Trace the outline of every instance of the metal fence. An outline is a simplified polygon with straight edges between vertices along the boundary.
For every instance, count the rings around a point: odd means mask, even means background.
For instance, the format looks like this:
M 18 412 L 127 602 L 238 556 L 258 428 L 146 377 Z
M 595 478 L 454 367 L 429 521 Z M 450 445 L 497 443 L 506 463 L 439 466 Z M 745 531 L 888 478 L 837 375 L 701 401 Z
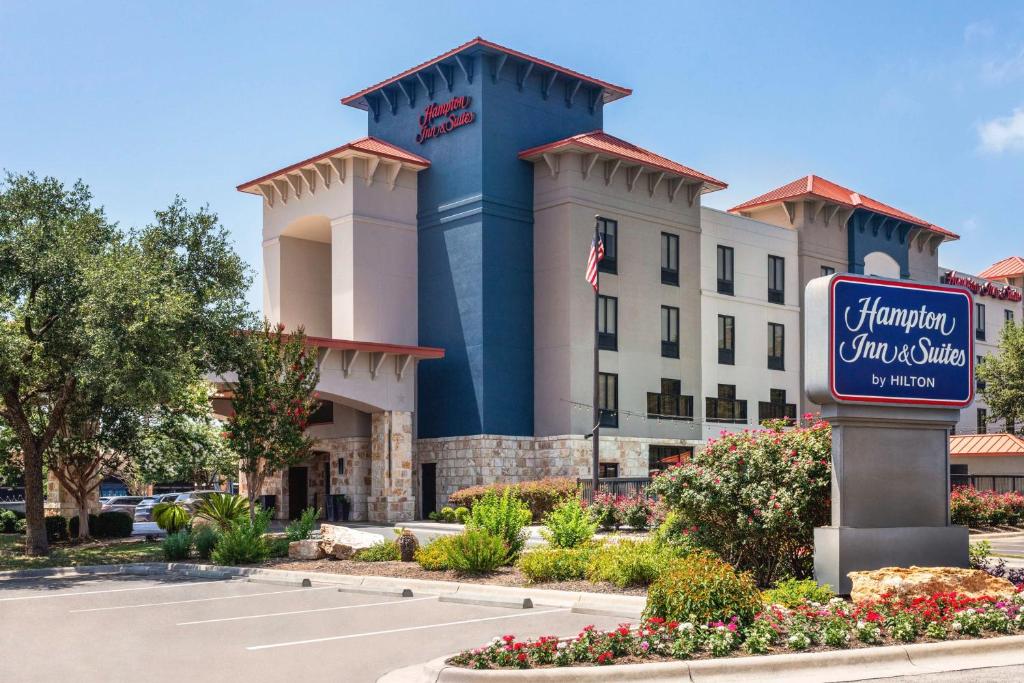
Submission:
M 651 478 L 600 478 L 600 492 L 616 495 L 632 496 L 638 494 L 646 494 L 651 481 Z M 583 500 L 588 504 L 593 502 L 593 484 L 592 479 L 577 479 Z
M 967 475 L 951 474 L 950 481 L 952 486 L 969 486 L 979 491 L 993 491 L 999 493 L 1016 492 L 1024 494 L 1024 475 Z
M 24 487 L 0 487 L 0 502 L 20 502 L 24 501 Z

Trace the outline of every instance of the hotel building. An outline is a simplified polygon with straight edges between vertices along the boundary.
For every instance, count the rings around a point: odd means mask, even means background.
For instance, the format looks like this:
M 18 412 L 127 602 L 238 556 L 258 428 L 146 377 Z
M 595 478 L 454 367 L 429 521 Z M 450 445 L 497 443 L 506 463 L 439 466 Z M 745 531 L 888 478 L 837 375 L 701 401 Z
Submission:
M 629 143 L 603 129 L 603 110 L 632 91 L 479 38 L 341 100 L 366 114 L 369 135 L 242 184 L 238 190 L 260 196 L 263 206 L 264 314 L 289 328 L 303 325 L 321 354 L 320 412 L 311 432 L 319 442 L 314 457 L 266 484 L 281 516 L 293 516 L 309 503 L 323 506 L 329 494 L 346 494 L 354 518 L 396 522 L 426 515 L 457 489 L 474 484 L 590 474 L 595 300 L 583 272 L 596 221 L 606 246 L 598 299 L 602 476 L 639 477 L 678 461 L 722 429 L 742 429 L 770 417 L 794 417 L 815 407 L 804 398 L 801 356 L 803 289 L 809 280 L 833 272 L 869 273 L 934 282 L 951 275 L 939 266 L 939 248 L 956 234 L 818 176 L 806 176 L 724 212 L 702 206 L 703 195 L 727 187 L 722 180 Z M 1016 291 L 1016 301 L 995 294 L 986 308 L 986 344 L 996 343 L 1004 306 L 1019 320 L 1023 268 L 1009 267 L 971 280 Z

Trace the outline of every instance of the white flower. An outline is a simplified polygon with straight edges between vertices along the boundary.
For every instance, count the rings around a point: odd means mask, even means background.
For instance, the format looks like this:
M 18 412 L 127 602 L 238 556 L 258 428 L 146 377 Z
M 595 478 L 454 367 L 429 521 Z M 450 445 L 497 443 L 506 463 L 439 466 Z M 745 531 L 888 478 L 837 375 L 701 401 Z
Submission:
M 677 630 L 690 631 L 694 630 L 694 625 L 690 622 L 684 622 L 678 625 Z
M 857 629 L 861 629 L 865 628 L 866 624 L 866 622 L 862 620 L 857 621 Z
M 961 623 L 958 621 L 954 621 L 952 624 L 952 630 L 957 631 L 961 631 L 962 627 Z
M 831 599 L 830 599 L 829 603 L 835 605 L 846 603 L 844 599 L 840 597 L 835 597 Z

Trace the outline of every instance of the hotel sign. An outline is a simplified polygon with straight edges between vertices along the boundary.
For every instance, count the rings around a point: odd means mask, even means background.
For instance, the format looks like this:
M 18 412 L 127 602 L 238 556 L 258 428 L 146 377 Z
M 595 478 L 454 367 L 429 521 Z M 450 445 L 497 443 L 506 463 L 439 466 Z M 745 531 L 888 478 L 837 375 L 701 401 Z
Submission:
M 968 289 L 976 295 L 985 296 L 1008 301 L 1017 302 L 1022 301 L 1022 295 L 1020 291 L 1009 285 L 1002 286 L 989 282 L 978 282 L 969 277 L 950 271 L 943 275 L 941 281 L 945 284 L 960 286 Z
M 472 101 L 468 95 L 456 96 L 444 103 L 437 103 L 433 102 L 427 105 L 419 118 L 419 132 L 416 137 L 416 141 L 422 145 L 428 140 L 448 133 L 455 129 L 474 122 L 476 118 L 475 112 L 467 111 Z
M 808 287 L 808 392 L 820 402 L 861 403 L 962 407 L 971 403 L 974 388 L 973 367 L 973 303 L 970 293 L 961 288 L 851 275 L 834 275 L 813 281 Z M 811 358 L 822 345 L 826 331 L 828 341 L 825 358 Z

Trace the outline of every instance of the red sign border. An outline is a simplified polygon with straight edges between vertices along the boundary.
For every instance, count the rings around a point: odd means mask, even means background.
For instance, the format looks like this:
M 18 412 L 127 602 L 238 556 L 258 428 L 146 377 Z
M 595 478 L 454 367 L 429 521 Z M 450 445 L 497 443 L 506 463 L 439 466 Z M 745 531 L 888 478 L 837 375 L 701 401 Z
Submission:
M 898 405 L 917 404 L 962 408 L 970 405 L 975 398 L 974 355 L 975 348 L 974 327 L 974 304 L 972 295 L 966 288 L 951 286 L 936 285 L 880 279 L 862 276 L 844 274 L 834 276 L 829 286 L 829 349 L 828 353 L 829 375 L 829 392 L 836 401 Z M 968 358 L 970 364 L 969 391 L 967 401 L 951 401 L 932 399 L 847 395 L 837 392 L 835 384 L 835 329 L 836 313 L 834 303 L 836 285 L 841 282 L 857 282 L 890 287 L 938 291 L 965 296 L 968 302 L 969 320 L 969 342 L 970 348 Z

